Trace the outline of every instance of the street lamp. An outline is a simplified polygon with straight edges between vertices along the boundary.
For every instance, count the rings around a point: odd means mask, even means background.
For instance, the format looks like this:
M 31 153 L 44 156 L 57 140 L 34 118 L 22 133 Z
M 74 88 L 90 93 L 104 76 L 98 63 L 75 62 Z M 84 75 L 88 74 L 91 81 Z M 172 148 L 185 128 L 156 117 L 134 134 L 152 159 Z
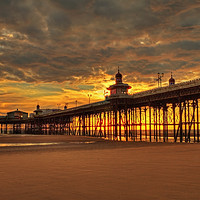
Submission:
M 88 94 L 89 100 L 89 105 L 90 103 L 90 99 L 92 96 L 92 94 Z
M 76 108 L 78 104 L 78 103 L 77 99 L 75 102 L 76 104 Z
M 59 106 L 62 104 L 57 104 L 59 110 Z
M 160 73 L 162 74 L 158 73 L 158 78 L 156 80 L 158 83 L 158 87 L 162 87 L 162 78 L 164 75 L 164 73 Z

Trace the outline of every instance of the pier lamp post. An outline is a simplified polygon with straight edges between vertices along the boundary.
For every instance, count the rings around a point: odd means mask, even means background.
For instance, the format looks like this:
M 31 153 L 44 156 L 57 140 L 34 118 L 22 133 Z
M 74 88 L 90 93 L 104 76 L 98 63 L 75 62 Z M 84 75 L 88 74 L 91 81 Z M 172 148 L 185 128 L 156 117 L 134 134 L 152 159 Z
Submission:
M 90 99 L 92 96 L 92 94 L 88 94 L 89 100 L 89 105 L 90 103 Z
M 76 108 L 78 104 L 78 103 L 77 99 L 75 102 L 76 104 Z
M 158 87 L 162 87 L 162 78 L 164 75 L 164 73 L 160 73 L 162 74 L 158 73 L 158 78 L 156 80 L 158 83 Z

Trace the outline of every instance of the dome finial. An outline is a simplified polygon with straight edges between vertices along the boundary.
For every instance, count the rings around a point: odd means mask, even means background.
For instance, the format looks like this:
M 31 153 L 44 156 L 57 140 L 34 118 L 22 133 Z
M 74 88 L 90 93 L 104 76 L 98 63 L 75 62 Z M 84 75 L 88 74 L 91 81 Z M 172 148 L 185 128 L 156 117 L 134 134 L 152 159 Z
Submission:
M 118 68 L 118 72 L 115 77 L 116 77 L 116 84 L 122 83 L 122 75 L 119 71 L 119 65 Z
M 173 77 L 173 73 L 171 71 L 171 78 L 169 80 L 169 85 L 174 85 L 175 83 L 175 79 Z
M 37 110 L 41 109 L 40 108 L 39 101 L 36 107 Z

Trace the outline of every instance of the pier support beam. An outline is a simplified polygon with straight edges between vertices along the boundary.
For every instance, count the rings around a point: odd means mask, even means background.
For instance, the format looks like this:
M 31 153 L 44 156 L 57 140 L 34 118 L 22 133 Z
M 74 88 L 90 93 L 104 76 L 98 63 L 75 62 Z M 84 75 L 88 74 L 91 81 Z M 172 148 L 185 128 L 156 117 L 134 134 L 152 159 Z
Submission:
M 104 136 L 102 137 L 107 138 L 107 113 L 105 110 L 103 113 L 103 124 L 104 132 Z
M 109 140 L 110 137 L 110 112 L 108 110 L 107 115 L 107 136 Z
M 147 109 L 146 106 L 144 110 L 145 120 L 145 138 L 147 141 L 147 111 L 146 113 Z
M 149 104 L 149 140 L 151 143 L 151 106 Z
M 156 139 L 156 143 L 158 140 L 158 116 L 157 111 L 157 107 L 156 105 L 155 112 L 155 125 Z
M 168 138 L 167 136 L 168 132 L 167 134 L 168 130 L 168 122 L 167 107 L 165 103 L 163 106 L 163 142 L 166 142 L 167 137 Z
M 197 101 L 193 100 L 193 130 L 194 144 L 196 141 L 196 121 L 195 118 L 196 120 L 195 110 L 196 106 L 196 102 Z
M 125 128 L 124 126 L 125 131 L 124 129 L 125 133 L 126 141 L 128 141 L 128 116 L 127 109 L 125 109 L 124 113 L 125 111 Z
M 118 127 L 117 123 L 118 125 L 117 120 L 117 111 L 114 111 L 114 129 L 115 127 L 114 133 L 115 131 L 114 135 L 114 139 L 116 139 L 118 136 L 118 132 L 117 127 Z
M 159 109 L 158 113 L 159 111 L 158 116 L 159 114 L 159 142 L 161 139 L 161 109 L 160 104 L 158 109 Z
M 140 120 L 140 141 L 142 141 L 142 114 L 141 107 L 139 108 Z
M 119 139 L 121 142 L 121 120 L 122 122 L 121 110 L 119 110 Z
M 188 115 L 187 113 L 188 117 L 188 140 L 190 143 L 190 126 L 191 128 L 190 123 L 190 104 L 189 99 L 187 103 L 188 107 Z
M 83 113 L 82 118 L 82 135 L 85 136 L 85 115 Z
M 199 112 L 198 99 L 196 99 L 197 115 L 197 141 L 199 144 Z
M 176 143 L 176 105 L 174 102 L 172 106 L 173 112 L 173 128 L 174 140 Z
M 184 111 L 185 117 L 184 115 L 185 120 L 184 118 L 185 123 L 184 128 L 185 128 L 184 132 L 185 136 L 185 141 L 186 143 L 188 139 L 187 130 L 187 104 L 185 100 L 184 103 Z
M 180 100 L 179 105 L 179 119 L 180 133 L 180 142 L 184 141 L 183 140 L 183 134 L 182 121 L 182 103 Z

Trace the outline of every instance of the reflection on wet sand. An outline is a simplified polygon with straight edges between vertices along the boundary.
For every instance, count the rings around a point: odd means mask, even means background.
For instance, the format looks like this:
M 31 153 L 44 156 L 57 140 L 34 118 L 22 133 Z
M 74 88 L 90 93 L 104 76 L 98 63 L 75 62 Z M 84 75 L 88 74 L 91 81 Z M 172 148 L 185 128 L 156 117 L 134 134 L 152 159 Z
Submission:
M 10 147 L 15 146 L 13 147 L 24 146 L 41 146 L 50 145 L 61 144 L 59 143 L 0 143 L 0 147 Z

